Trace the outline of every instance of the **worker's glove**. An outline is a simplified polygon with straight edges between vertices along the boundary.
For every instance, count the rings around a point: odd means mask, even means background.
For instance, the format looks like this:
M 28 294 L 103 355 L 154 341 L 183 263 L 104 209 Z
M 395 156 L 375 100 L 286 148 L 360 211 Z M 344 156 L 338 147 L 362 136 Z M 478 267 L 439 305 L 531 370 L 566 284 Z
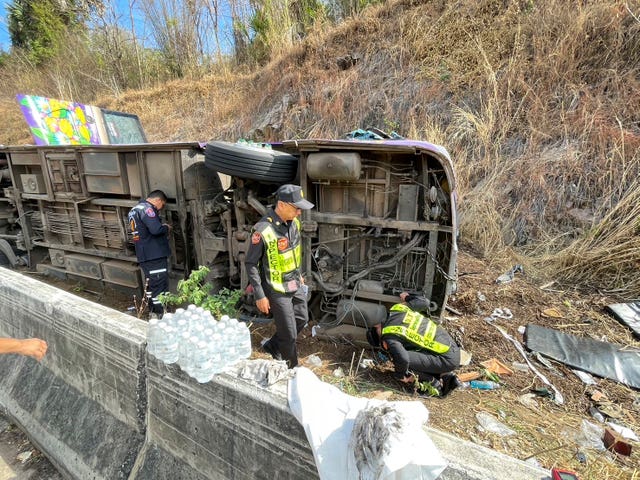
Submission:
M 420 382 L 418 376 L 414 374 L 414 390 L 418 395 L 432 397 L 440 397 L 442 393 L 442 385 L 440 381 L 436 379 L 429 381 Z

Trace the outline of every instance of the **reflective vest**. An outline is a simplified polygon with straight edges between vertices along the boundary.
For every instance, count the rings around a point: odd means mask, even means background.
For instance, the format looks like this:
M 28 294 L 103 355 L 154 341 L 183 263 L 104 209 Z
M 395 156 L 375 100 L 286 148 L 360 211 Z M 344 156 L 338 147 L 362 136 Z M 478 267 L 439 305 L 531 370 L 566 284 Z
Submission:
M 260 233 L 264 241 L 267 263 L 267 267 L 266 278 L 273 290 L 283 293 L 287 293 L 297 290 L 297 282 L 295 289 L 289 288 L 289 282 L 285 281 L 285 277 L 294 272 L 298 271 L 301 264 L 301 241 L 292 248 L 289 244 L 286 249 L 281 251 L 278 247 L 279 240 L 285 237 L 278 237 L 274 229 L 271 225 L 267 224 L 265 228 Z M 293 221 L 300 232 L 300 222 L 296 217 Z
M 386 334 L 392 334 L 404 339 L 421 348 L 429 350 L 439 354 L 445 354 L 451 346 L 435 341 L 437 328 L 437 324 L 419 313 L 412 310 L 406 305 L 402 304 L 397 304 L 391 307 L 390 311 L 404 312 L 403 325 L 394 325 L 384 326 L 381 333 L 383 337 Z

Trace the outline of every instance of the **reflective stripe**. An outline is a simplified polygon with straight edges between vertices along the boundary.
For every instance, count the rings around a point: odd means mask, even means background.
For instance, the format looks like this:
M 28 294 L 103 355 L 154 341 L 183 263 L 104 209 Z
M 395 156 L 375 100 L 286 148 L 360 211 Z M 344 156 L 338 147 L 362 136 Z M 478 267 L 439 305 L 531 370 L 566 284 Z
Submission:
M 385 326 L 382 330 L 382 335 L 391 334 L 401 337 L 420 347 L 427 349 L 439 354 L 446 353 L 451 346 L 435 341 L 435 337 L 437 329 L 436 323 L 419 313 L 412 310 L 407 306 L 402 304 L 397 304 L 391 307 L 390 311 L 404 312 L 405 316 L 403 319 L 403 326 Z M 420 328 L 423 324 L 424 319 L 427 323 L 424 335 L 420 333 Z
M 164 272 L 168 271 L 167 270 L 166 268 L 162 269 L 161 269 L 149 271 L 149 274 L 154 274 Z

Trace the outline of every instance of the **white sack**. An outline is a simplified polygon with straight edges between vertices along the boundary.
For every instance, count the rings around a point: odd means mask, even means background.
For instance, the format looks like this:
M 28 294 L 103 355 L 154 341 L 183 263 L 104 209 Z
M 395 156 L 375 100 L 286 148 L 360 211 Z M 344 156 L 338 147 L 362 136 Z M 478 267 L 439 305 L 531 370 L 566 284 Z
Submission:
M 320 380 L 309 369 L 298 367 L 294 378 L 289 381 L 289 405 L 293 414 L 304 428 L 313 453 L 321 480 L 334 480 L 338 478 L 348 480 L 435 480 L 446 467 L 446 463 L 421 426 L 428 420 L 428 411 L 421 402 L 386 402 L 378 400 L 353 397 L 344 393 L 337 388 Z M 356 436 L 350 444 L 357 419 Z

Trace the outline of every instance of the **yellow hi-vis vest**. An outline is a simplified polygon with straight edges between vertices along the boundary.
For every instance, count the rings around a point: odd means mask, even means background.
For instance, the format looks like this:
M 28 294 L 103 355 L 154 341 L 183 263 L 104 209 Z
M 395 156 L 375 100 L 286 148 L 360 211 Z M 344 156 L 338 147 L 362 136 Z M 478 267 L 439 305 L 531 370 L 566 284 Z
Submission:
M 301 241 L 293 248 L 280 252 L 278 248 L 278 236 L 271 225 L 267 225 L 260 233 L 265 243 L 268 271 L 266 277 L 270 285 L 276 292 L 287 293 L 291 291 L 288 287 L 288 283 L 284 281 L 285 276 L 299 269 L 301 262 Z M 294 223 L 300 232 L 300 221 L 295 217 Z
M 412 310 L 407 305 L 401 304 L 397 304 L 391 307 L 390 311 L 396 311 L 406 313 L 401 326 L 385 326 L 381 333 L 383 337 L 386 334 L 392 334 L 401 337 L 422 348 L 441 354 L 446 353 L 451 346 L 435 341 L 437 326 L 435 322 Z M 427 322 L 424 334 L 419 333 L 425 319 Z

